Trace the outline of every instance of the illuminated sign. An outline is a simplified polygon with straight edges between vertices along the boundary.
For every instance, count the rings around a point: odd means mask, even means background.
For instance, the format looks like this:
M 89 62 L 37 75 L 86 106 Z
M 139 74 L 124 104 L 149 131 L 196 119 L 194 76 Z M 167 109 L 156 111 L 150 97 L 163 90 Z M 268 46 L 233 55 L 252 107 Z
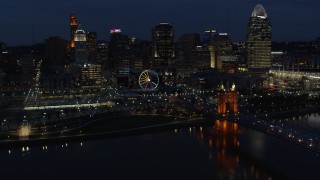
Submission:
M 220 36 L 227 36 L 229 34 L 227 33 L 219 33 Z
M 110 33 L 121 33 L 123 31 L 120 29 L 112 29 L 111 28 Z

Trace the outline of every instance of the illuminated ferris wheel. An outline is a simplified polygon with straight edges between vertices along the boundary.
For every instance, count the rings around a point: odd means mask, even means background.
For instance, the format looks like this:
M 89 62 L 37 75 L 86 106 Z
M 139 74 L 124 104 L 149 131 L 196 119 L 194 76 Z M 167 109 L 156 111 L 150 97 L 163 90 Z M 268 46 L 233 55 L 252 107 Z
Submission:
M 151 70 L 146 70 L 142 72 L 139 77 L 139 83 L 140 87 L 144 90 L 154 90 L 158 87 L 159 83 L 159 78 L 158 74 L 155 71 Z

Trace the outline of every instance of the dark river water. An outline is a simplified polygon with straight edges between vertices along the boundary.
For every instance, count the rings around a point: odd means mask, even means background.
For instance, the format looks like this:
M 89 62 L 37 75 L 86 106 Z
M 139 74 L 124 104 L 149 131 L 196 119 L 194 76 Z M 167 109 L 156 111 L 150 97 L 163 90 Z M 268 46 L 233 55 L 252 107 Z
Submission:
M 285 118 L 282 118 L 282 122 L 288 123 L 291 126 L 306 130 L 320 135 L 320 114 L 318 113 L 309 113 L 311 114 L 306 114 L 299 116 L 291 116 L 288 114 L 289 115 Z
M 220 122 L 214 127 L 192 127 L 188 129 L 180 129 L 149 134 L 82 142 L 73 142 L 25 147 L 10 149 L 10 147 L 0 149 L 0 165 L 1 177 L 8 177 L 6 179 L 94 179 L 201 179 L 228 179 L 320 179 L 320 158 L 316 153 L 256 131 L 243 128 L 231 123 Z

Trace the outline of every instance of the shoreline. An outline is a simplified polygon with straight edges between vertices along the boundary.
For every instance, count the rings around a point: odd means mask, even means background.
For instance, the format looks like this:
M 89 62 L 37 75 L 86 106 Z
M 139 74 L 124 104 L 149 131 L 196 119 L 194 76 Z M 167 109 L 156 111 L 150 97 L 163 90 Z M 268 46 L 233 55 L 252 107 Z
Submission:
M 177 129 L 188 128 L 191 126 L 195 127 L 202 126 L 207 126 L 214 125 L 214 121 L 210 119 L 198 119 L 194 120 L 182 120 L 169 123 L 163 123 L 133 128 L 119 130 L 100 132 L 102 133 L 93 133 L 74 135 L 65 136 L 61 136 L 42 138 L 31 139 L 17 140 L 0 140 L 0 147 L 16 147 L 36 145 L 47 145 L 49 144 L 63 142 L 63 143 L 72 141 L 77 142 L 91 140 L 96 140 L 110 138 L 114 138 L 139 135 L 151 133 Z

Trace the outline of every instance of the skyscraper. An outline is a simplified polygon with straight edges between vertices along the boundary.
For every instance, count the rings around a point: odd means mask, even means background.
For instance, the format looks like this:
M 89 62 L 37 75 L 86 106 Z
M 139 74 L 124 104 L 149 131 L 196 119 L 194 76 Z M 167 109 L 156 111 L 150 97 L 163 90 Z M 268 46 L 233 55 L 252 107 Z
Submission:
M 174 46 L 174 30 L 172 26 L 168 23 L 161 23 L 155 27 L 152 31 L 152 66 L 162 66 L 166 67 L 166 66 L 174 64 L 175 53 Z
M 217 34 L 216 30 L 210 29 L 206 29 L 205 31 L 204 29 L 203 40 L 203 45 L 205 46 L 209 46 L 214 44 L 214 38 Z
M 97 36 L 96 32 L 88 32 L 86 36 L 87 40 L 86 38 L 87 45 L 88 55 L 88 60 L 92 63 L 96 63 L 97 61 Z
M 97 63 L 103 67 L 101 68 L 105 68 L 107 67 L 108 59 L 108 46 L 107 42 L 101 41 L 99 42 L 97 42 Z
M 75 14 L 72 13 L 70 16 L 70 47 L 73 48 L 75 47 L 75 44 L 74 39 L 75 33 L 77 29 L 77 23 Z
M 247 41 L 247 50 L 248 56 L 247 63 L 249 72 L 256 72 L 261 73 L 266 72 L 271 66 L 271 24 L 264 8 L 261 4 L 255 5 L 255 7 L 249 20 L 248 26 Z
M 178 44 L 179 42 L 179 49 L 180 47 L 179 55 L 183 54 L 182 55 L 185 62 L 190 62 L 191 58 L 192 50 L 194 50 L 197 46 L 201 44 L 200 38 L 200 34 L 194 33 L 186 33 L 188 34 L 183 34 L 179 39 Z
M 128 61 L 127 56 L 128 51 L 127 51 L 129 43 L 129 39 L 127 35 L 122 34 L 122 30 L 120 29 L 111 29 L 110 32 L 110 45 L 109 49 L 110 65 L 109 63 L 110 68 L 114 71 L 118 71 L 119 67 L 128 67 L 129 65 Z
M 53 66 L 62 66 L 68 64 L 67 57 L 67 53 L 68 41 L 59 37 L 49 37 L 49 38 L 45 40 L 45 58 L 44 65 L 46 65 L 48 69 Z
M 77 31 L 76 29 L 75 36 L 75 63 L 79 65 L 83 65 L 83 64 L 87 63 L 88 57 L 88 55 L 86 43 L 86 34 L 81 25 L 82 24 L 78 24 Z

